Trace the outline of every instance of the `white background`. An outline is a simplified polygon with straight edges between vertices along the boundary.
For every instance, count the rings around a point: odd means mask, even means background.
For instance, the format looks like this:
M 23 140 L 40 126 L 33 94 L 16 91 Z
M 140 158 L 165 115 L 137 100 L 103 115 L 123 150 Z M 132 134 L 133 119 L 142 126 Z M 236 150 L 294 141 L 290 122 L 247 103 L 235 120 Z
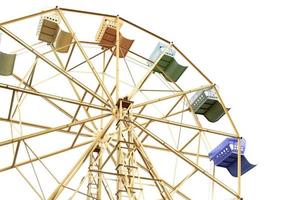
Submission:
M 125 1 L 105 0 L 66 0 L 62 1 L 50 0 L 7 0 L 0 3 L 0 21 L 3 21 L 56 6 L 73 8 L 112 14 L 118 14 L 172 41 L 187 54 L 189 58 L 207 74 L 219 87 L 222 92 L 224 100 L 232 108 L 231 113 L 241 134 L 246 138 L 248 143 L 247 154 L 249 160 L 259 165 L 243 180 L 244 188 L 243 195 L 246 200 L 279 199 L 297 199 L 299 186 L 299 165 L 298 149 L 300 145 L 298 127 L 300 110 L 299 105 L 300 97 L 299 93 L 300 37 L 300 4 L 296 1 L 286 0 L 278 1 L 257 0 L 247 1 L 235 0 L 193 1 L 189 0 L 181 1 L 168 0 L 162 1 L 149 0 L 145 1 L 131 0 Z

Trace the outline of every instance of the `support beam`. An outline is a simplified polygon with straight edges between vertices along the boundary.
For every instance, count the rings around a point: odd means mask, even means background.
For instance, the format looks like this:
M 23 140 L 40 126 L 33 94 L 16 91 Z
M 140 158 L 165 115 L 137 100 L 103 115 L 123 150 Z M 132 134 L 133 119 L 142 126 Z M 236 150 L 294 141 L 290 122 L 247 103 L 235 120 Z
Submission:
M 185 151 L 181 150 L 178 150 L 183 153 L 181 154 L 192 156 L 196 156 L 204 158 L 208 158 L 208 155 L 201 154 L 190 152 Z M 158 150 L 163 151 L 170 152 L 169 150 L 163 147 L 155 146 L 153 145 L 143 144 L 144 148 L 146 148 Z M 113 151 L 114 153 L 116 145 L 110 145 L 114 148 Z M 105 164 L 111 156 L 110 154 L 108 158 L 107 157 Z M 113 139 L 111 140 L 115 142 L 116 140 L 117 139 Z M 196 135 L 198 135 L 197 133 Z
M 205 128 L 201 128 L 198 126 L 191 125 L 174 121 L 163 119 L 146 115 L 138 114 L 133 113 L 132 115 L 136 117 L 150 120 L 167 124 L 182 127 L 192 129 L 200 131 L 204 131 L 205 132 L 228 137 L 237 138 L 237 136 L 233 134 L 215 130 Z
M 77 64 L 69 69 L 70 70 L 65 70 L 67 71 L 68 71 L 68 72 L 73 70 L 79 67 L 87 62 L 86 60 L 84 61 L 83 61 L 78 64 Z M 89 57 L 89 60 L 91 60 L 99 56 L 107 51 L 109 49 L 106 49 L 104 50 L 99 53 L 98 53 L 93 56 Z M 75 44 L 74 45 L 75 47 Z
M 167 113 L 168 114 L 163 115 L 165 116 L 161 118 L 164 119 L 166 119 L 168 117 L 173 116 L 173 114 L 171 114 L 172 112 L 182 99 L 183 97 L 182 95 L 175 103 Z M 145 125 L 144 127 L 146 128 L 154 121 L 150 120 L 149 120 Z M 147 139 L 148 135 L 147 135 L 141 140 L 142 142 L 142 143 Z M 145 107 L 144 105 L 141 110 L 140 109 L 139 114 L 141 114 Z M 138 135 L 138 137 L 140 137 L 143 131 L 141 131 Z M 137 118 L 136 116 L 135 119 L 133 120 L 134 122 Z
M 73 141 L 71 147 L 74 146 L 78 138 L 79 134 L 81 134 L 83 127 L 84 129 L 85 123 L 83 123 L 79 129 L 76 135 L 76 136 Z M 98 92 L 98 90 L 100 87 L 100 85 L 98 85 L 95 91 L 96 92 Z M 90 103 L 92 103 L 94 99 L 94 96 L 93 96 L 90 101 Z M 79 114 L 76 112 L 73 118 L 74 119 L 76 118 L 75 115 Z M 103 111 L 101 111 L 101 116 L 103 113 Z M 70 126 L 68 130 L 72 129 L 71 128 Z M 90 108 L 87 108 L 87 112 L 89 109 Z M 102 124 L 102 119 L 101 122 Z
M 196 137 L 200 135 L 200 131 L 198 132 L 191 138 L 181 147 L 179 151 L 183 151 Z
M 142 143 L 138 140 L 136 136 L 135 137 L 134 135 L 133 140 L 138 151 L 146 166 L 147 167 L 152 178 L 155 179 L 161 180 L 158 175 L 154 167 L 146 153 L 143 148 L 143 147 Z M 173 199 L 169 192 L 168 191 L 164 186 L 162 183 L 162 181 L 155 181 L 155 183 L 163 199 L 170 200 L 172 200 Z
M 217 179 L 212 175 L 204 169 L 195 163 L 185 156 L 180 152 L 162 140 L 154 134 L 147 129 L 143 128 L 143 126 L 142 126 L 136 122 L 130 122 L 132 123 L 138 128 L 142 130 L 153 139 L 163 146 L 168 149 L 172 152 L 177 156 L 183 160 L 196 169 L 204 175 L 215 182 L 220 186 L 233 195 L 237 198 L 240 199 L 240 196 L 232 189 L 218 179 Z
M 178 183 L 176 185 L 174 188 L 176 189 L 174 190 L 178 190 L 180 186 L 184 184 L 185 181 L 186 183 L 186 179 L 187 180 L 194 175 L 197 171 L 197 169 L 194 170 L 189 174 L 186 176 Z
M 13 166 L 15 166 L 16 160 L 18 155 L 20 144 L 20 140 L 17 144 L 16 150 L 15 151 L 13 160 L 12 165 Z
M 114 147 L 112 151 L 109 152 L 109 154 L 105 160 L 100 167 L 101 171 L 110 159 L 111 158 L 113 158 L 113 155 L 115 151 L 116 151 L 119 144 L 119 141 Z
M 106 108 L 98 105 L 95 105 L 87 103 L 82 102 L 68 98 L 54 95 L 49 94 L 40 92 L 36 92 L 31 90 L 25 89 L 23 89 L 19 87 L 14 86 L 1 83 L 0 84 L 0 88 L 6 89 L 19 92 L 26 93 L 32 95 L 43 97 L 60 101 L 67 103 L 69 103 L 83 106 L 88 107 L 93 107 L 91 108 L 102 110 L 108 111 L 110 110 Z
M 32 18 L 37 16 L 46 14 L 55 10 L 55 8 L 54 8 L 47 10 L 43 11 L 28 15 L 22 17 L 7 21 L 3 22 L 0 23 L 0 26 L 2 26 L 17 22 L 27 19 Z
M 119 98 L 120 86 L 120 81 L 119 83 L 120 77 L 120 71 L 119 60 L 120 54 L 119 56 L 120 50 L 120 23 L 119 16 L 117 16 L 115 20 L 116 20 L 116 84 L 115 82 L 116 88 L 116 99 L 115 101 L 117 102 Z
M 171 194 L 175 192 L 182 197 L 187 200 L 193 200 L 186 195 L 178 190 L 177 190 L 170 184 L 163 180 L 163 184 L 164 184 L 172 190 L 170 192 Z
M 93 15 L 97 16 L 110 17 L 114 18 L 115 16 L 116 15 L 111 15 L 102 13 L 86 11 L 74 9 L 64 8 L 58 8 L 61 10 L 69 12 L 84 14 Z
M 68 80 L 69 84 L 70 84 L 72 89 L 76 96 L 78 101 L 80 102 L 84 102 L 84 99 L 87 93 L 87 91 L 85 91 L 82 97 L 80 95 L 78 91 L 75 86 L 75 85 L 72 81 Z M 63 64 L 63 63 L 56 50 L 55 50 L 53 45 L 51 45 L 54 54 L 61 66 L 61 68 L 65 69 L 66 68 Z M 77 112 L 74 116 L 71 122 L 74 122 L 81 107 L 81 105 L 79 105 L 77 110 L 79 110 L 75 112 Z M 87 116 L 87 117 L 91 117 L 90 113 L 89 113 L 87 108 L 86 107 L 82 107 L 84 111 Z M 97 130 L 97 128 L 94 122 L 93 121 L 91 122 L 94 128 L 94 130 Z M 67 129 L 70 130 L 70 129 L 71 128 Z
M 116 17 L 115 15 L 111 15 L 102 13 L 86 11 L 73 9 L 65 8 L 58 8 L 61 10 L 69 12 L 72 12 L 84 14 L 93 15 L 107 17 L 115 18 Z M 120 20 L 129 24 L 136 28 L 137 28 L 157 38 L 167 43 L 171 43 L 169 41 L 161 37 L 146 29 L 145 29 L 130 21 L 121 17 L 120 16 Z
M 174 94 L 163 97 L 157 98 L 152 100 L 146 101 L 142 103 L 134 104 L 132 107 L 133 109 L 136 108 L 146 105 L 152 104 L 158 102 L 170 99 L 188 94 L 194 92 L 202 90 L 210 89 L 213 85 L 205 85 L 200 87 L 199 87 L 185 91 L 176 93 Z
M 19 124 L 22 123 L 22 125 L 27 126 L 33 127 L 36 128 L 44 129 L 48 129 L 53 128 L 48 126 L 33 123 L 22 121 L 11 119 L 9 120 L 5 118 L 0 117 L 0 121 L 1 121 L 9 123 Z M 63 132 L 61 133 L 76 135 L 77 133 L 78 132 L 63 130 L 59 130 L 56 132 Z M 81 133 L 81 136 L 88 137 L 94 137 L 94 135 L 85 133 Z
M 209 82 L 207 83 L 213 84 L 213 82 L 199 69 L 186 55 L 178 48 L 177 47 L 175 44 L 174 47 L 178 53 L 179 52 L 184 58 L 185 59 L 186 59 L 194 69 L 202 75 L 202 77 L 203 77 Z
M 97 134 L 94 141 L 93 142 L 85 152 L 84 152 L 76 163 L 73 167 L 61 182 L 52 193 L 48 199 L 49 200 L 54 200 L 58 198 L 62 191 L 64 185 L 68 185 L 68 184 L 75 175 L 80 168 L 81 166 L 98 145 L 98 144 L 102 138 L 103 139 L 106 134 L 106 133 L 113 123 L 115 119 L 112 117 L 111 119 L 106 125 L 102 131 Z
M 190 198 L 186 195 L 180 191 L 178 190 L 175 191 L 175 192 L 185 199 L 187 200 L 191 200 L 191 198 Z M 141 163 L 137 162 L 137 165 L 143 170 L 148 173 L 149 173 L 149 169 L 142 165 Z M 174 189 L 174 188 L 171 184 L 166 181 L 162 179 L 163 184 L 172 189 L 173 191 Z
M 15 89 L 14 91 L 13 89 L 12 94 L 10 105 L 8 116 L 8 120 L 9 119 L 11 118 L 12 110 L 14 101 L 15 93 Z
M 148 172 L 152 178 L 152 179 L 159 180 L 161 181 L 154 181 L 155 184 L 157 188 L 160 193 L 161 197 L 165 200 L 171 200 L 173 199 L 169 192 L 168 191 L 162 183 L 162 181 L 159 176 L 154 167 L 151 161 L 145 151 L 143 146 L 142 141 L 141 143 L 136 135 L 135 135 L 133 130 L 134 126 L 133 124 L 130 124 L 123 121 L 124 126 L 128 128 L 128 132 L 130 133 L 131 143 L 133 142 L 135 148 L 139 154 L 143 161 L 145 165 Z M 127 144 L 126 142 L 127 148 L 131 148 L 131 146 L 128 142 Z
M 57 9 L 57 11 L 67 28 L 70 33 L 72 33 L 73 37 L 73 38 L 75 41 L 75 42 L 79 48 L 80 51 L 87 62 L 88 65 L 92 71 L 95 77 L 101 86 L 101 87 L 106 95 L 108 99 L 111 104 L 111 108 L 112 107 L 114 106 L 114 102 L 107 89 L 96 70 L 92 63 L 89 59 L 86 52 L 84 50 L 76 36 L 70 25 L 64 15 L 60 9 Z M 108 104 L 107 103 L 106 101 L 102 103 L 104 103 L 104 104 Z M 100 98 L 102 101 L 103 99 L 103 98 L 99 96 Z
M 28 135 L 20 136 L 20 137 L 7 140 L 0 142 L 0 146 L 2 146 L 17 142 L 25 140 L 36 137 L 47 134 L 48 133 L 54 132 L 63 129 L 67 128 L 71 126 L 80 125 L 80 124 L 88 122 L 110 116 L 112 114 L 102 114 L 104 115 L 100 115 L 90 118 L 89 118 L 75 122 L 66 124 L 64 125 L 59 126 L 45 130 L 34 133 Z
M 70 52 L 67 60 L 64 68 L 65 71 L 69 71 L 67 69 L 68 67 L 72 56 L 75 48 L 75 43 L 72 43 L 71 51 Z
M 18 88 L 19 86 L 20 88 L 22 83 L 24 85 L 24 89 L 26 89 L 27 86 L 31 87 L 31 83 L 32 84 L 35 71 L 38 60 L 37 57 L 34 60 L 34 61 L 30 68 L 31 72 L 30 72 L 29 77 L 28 75 L 28 72 L 29 74 L 29 70 L 26 74 L 23 79 L 20 78 L 19 80 L 20 84 L 18 84 Z M 11 112 L 10 117 L 11 118 L 13 118 L 15 115 L 19 107 L 21 106 L 22 102 L 25 98 L 22 101 L 22 96 L 23 98 L 24 94 L 23 92 L 20 96 L 19 98 L 18 96 L 17 102 L 18 102 L 13 112 Z M 28 78 L 27 81 L 25 81 L 26 75 Z M 14 73 L 13 75 L 12 73 L 13 77 L 15 77 Z
M 144 28 L 143 28 L 140 26 L 128 20 L 121 17 L 120 18 L 122 21 L 127 23 L 138 29 L 142 30 L 142 31 L 151 35 L 158 39 L 163 41 L 167 43 L 169 43 L 171 42 L 166 39 L 162 37 L 161 37 L 154 33 Z
M 237 137 L 238 142 L 238 146 L 237 165 L 237 180 L 238 178 L 237 188 L 239 196 L 241 195 L 241 138 L 239 133 L 231 117 L 231 116 L 226 108 L 225 104 L 216 86 L 213 87 L 213 88 L 225 112 L 227 117 L 228 117 L 230 123 Z
M 133 98 L 134 96 L 142 87 L 151 74 L 153 70 L 156 66 L 160 60 L 164 55 L 167 50 L 172 47 L 172 45 L 174 44 L 170 43 L 167 48 L 165 48 L 163 52 L 153 64 L 148 70 L 147 72 L 142 78 L 139 82 L 133 89 L 128 96 L 129 100 Z
M 104 99 L 97 94 L 95 94 L 92 90 L 76 79 L 68 73 L 64 71 L 65 70 L 61 68 L 55 64 L 50 60 L 40 53 L 34 49 L 29 45 L 26 43 L 21 39 L 4 27 L 2 26 L 0 26 L 0 30 L 1 30 L 5 33 L 10 37 L 23 46 L 34 54 L 49 65 L 59 72 L 67 78 L 74 82 L 77 85 L 83 89 L 87 91 L 92 95 L 94 96 L 105 105 L 110 106 Z
M 140 177 L 132 175 L 127 174 L 129 175 L 115 173 L 106 171 L 98 170 L 91 170 L 89 171 L 104 173 L 102 174 L 106 174 L 114 176 L 121 176 L 126 177 L 124 176 L 132 178 L 138 178 L 149 181 L 163 181 L 160 179 L 156 179 L 145 177 Z
M 145 171 L 147 173 L 149 173 L 149 169 L 139 162 L 137 160 L 137 166 L 141 169 Z M 188 197 L 178 189 L 178 190 L 174 191 L 185 199 L 187 200 L 191 200 L 192 199 Z M 108 147 L 106 147 L 107 152 L 108 150 L 109 155 L 111 155 L 114 153 L 112 151 L 113 151 L 117 150 L 116 149 L 116 145 L 114 145 L 110 144 L 110 145 L 113 149 L 111 152 Z M 157 179 L 157 181 L 161 180 L 163 184 L 170 188 L 174 190 L 174 187 L 172 186 L 164 180 L 160 179 Z M 110 156 L 111 158 L 111 159 L 116 165 L 116 159 L 115 161 L 114 157 Z M 112 140 L 115 141 L 115 139 Z M 128 147 L 128 144 L 127 145 Z
M 72 115 L 60 106 L 58 105 L 54 102 L 48 98 L 44 97 L 42 97 L 44 100 L 50 104 L 59 111 L 63 113 L 65 115 L 70 118 L 73 118 L 73 115 Z M 21 78 L 14 74 L 13 75 L 14 79 L 15 78 L 21 83 L 25 85 L 25 89 L 27 87 L 31 90 L 38 93 L 40 92 L 37 90 L 32 86 L 23 81 Z M 84 126 L 85 129 L 91 132 L 92 132 L 92 129 L 86 126 Z M 74 121 L 78 121 L 77 119 Z M 93 97 L 94 99 L 94 96 Z M 89 107 L 88 108 L 89 110 Z
M 207 158 L 208 160 L 208 155 L 201 154 L 189 152 L 183 151 L 178 150 L 182 153 L 182 154 L 192 156 L 198 156 L 203 158 Z M 144 147 L 146 148 L 158 150 L 170 152 L 169 150 L 165 148 L 152 145 L 143 144 Z
M 5 167 L 0 169 L 0 172 L 6 171 L 11 169 L 19 167 L 42 159 L 54 156 L 68 151 L 74 149 L 78 148 L 91 143 L 94 141 L 92 140 L 78 144 L 71 148 L 71 147 L 61 149 L 50 153 L 39 156 L 39 158 L 34 158 L 30 160 L 19 162 L 21 163 L 15 163 L 15 165 L 13 166 L 9 165 L 11 166 Z

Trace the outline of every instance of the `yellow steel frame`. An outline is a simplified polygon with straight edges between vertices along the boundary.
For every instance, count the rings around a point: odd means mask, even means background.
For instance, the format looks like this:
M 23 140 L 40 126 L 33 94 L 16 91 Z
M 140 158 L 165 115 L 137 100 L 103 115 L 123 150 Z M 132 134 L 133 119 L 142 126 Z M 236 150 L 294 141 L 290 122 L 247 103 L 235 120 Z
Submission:
M 72 189 L 67 186 L 86 160 L 90 158 L 95 149 L 99 148 L 100 153 L 96 160 L 98 167 L 97 171 L 99 180 L 97 199 L 101 199 L 103 190 L 107 193 L 109 199 L 122 200 L 121 192 L 124 188 L 130 199 L 141 199 L 134 191 L 136 182 L 141 179 L 153 181 L 163 199 L 169 200 L 174 198 L 172 194 L 177 194 L 185 199 L 192 199 L 179 189 L 185 182 L 198 172 L 209 178 L 212 183 L 212 200 L 214 195 L 214 184 L 218 185 L 231 194 L 237 199 L 241 199 L 241 137 L 214 83 L 173 43 L 151 32 L 128 20 L 118 16 L 58 7 L 0 23 L 0 30 L 30 52 L 36 57 L 30 76 L 27 81 L 15 74 L 11 76 L 19 82 L 20 86 L 16 86 L 0 83 L 0 88 L 13 92 L 9 106 L 9 113 L 7 118 L 0 117 L 0 121 L 43 129 L 37 132 L 7 140 L 0 141 L 0 146 L 16 144 L 12 165 L 0 167 L 0 172 L 15 168 L 29 184 L 40 199 L 44 198 L 37 189 L 33 187 L 18 167 L 28 164 L 69 151 L 84 146 L 89 145 L 75 164 L 61 181 L 57 181 L 58 185 L 47 199 L 52 200 L 57 199 L 65 188 L 74 191 L 73 198 L 79 189 Z M 201 76 L 206 80 L 206 85 L 184 91 L 178 83 L 172 83 L 176 89 L 175 93 L 140 103 L 133 104 L 127 109 L 122 107 L 122 99 L 119 107 L 115 105 L 120 98 L 120 60 L 119 56 L 120 44 L 120 22 L 136 28 L 168 44 L 168 48 L 174 48 L 190 65 Z M 103 54 L 102 78 L 99 74 L 84 48 L 82 44 L 98 45 L 94 42 L 80 41 L 65 16 L 67 12 L 113 18 L 117 24 L 116 47 L 116 63 L 115 86 L 109 92 L 104 79 L 104 75 L 112 58 L 106 59 L 106 49 L 98 55 Z M 7 25 L 45 14 L 56 11 L 69 31 L 73 35 L 74 41 L 67 61 L 64 65 L 55 49 L 45 53 L 40 52 L 8 29 Z M 200 145 L 197 152 L 185 151 L 185 148 L 197 138 L 205 139 L 207 134 L 236 138 L 238 139 L 238 169 L 237 188 L 233 189 L 215 176 L 215 167 L 212 174 L 204 169 L 199 163 L 192 160 L 188 156 L 207 159 L 208 155 L 199 153 Z M 233 129 L 232 133 L 203 127 L 199 119 L 192 109 L 187 95 L 196 91 L 209 88 L 213 89 L 217 95 Z M 69 123 L 54 127 L 13 119 L 17 109 L 13 110 L 15 98 L 20 102 L 24 95 L 34 95 L 40 97 L 72 120 Z M 77 96 L 77 100 L 41 92 L 31 84 L 37 60 L 42 60 L 66 78 L 69 82 Z M 20 162 L 17 161 L 20 145 L 33 138 L 39 137 L 54 132 L 64 133 L 76 136 L 69 147 L 61 149 Z M 172 153 L 195 169 L 175 185 L 159 177 L 159 168 L 154 167 L 145 149 L 153 149 Z M 158 123 L 190 129 L 196 131 L 192 138 L 180 148 L 174 148 L 147 127 L 154 123 Z M 80 65 L 86 62 L 98 82 L 98 86 L 96 90 L 91 89 L 70 74 L 69 62 L 76 46 L 85 59 Z M 127 160 L 128 164 L 141 169 L 149 174 L 150 178 L 137 175 L 130 169 L 126 175 L 118 166 L 124 164 L 124 150 L 122 150 L 122 142 L 125 142 L 126 147 L 139 155 L 144 163 L 139 162 L 130 154 Z M 147 106 L 172 99 L 178 99 L 172 107 L 163 117 L 155 117 L 142 113 Z M 150 76 L 158 61 L 155 61 L 147 72 L 132 89 L 128 96 L 129 100 L 133 99 Z M 169 117 L 188 112 L 191 112 L 196 125 L 169 120 Z M 116 176 L 117 194 L 113 195 L 105 179 L 106 174 Z M 71 114 L 54 101 L 62 102 L 78 106 L 75 114 Z M 102 170 L 110 159 L 117 168 L 116 173 Z M 184 99 L 190 107 L 180 111 L 173 112 L 174 108 Z M 157 142 L 162 146 L 149 145 L 144 142 L 149 137 Z M 50 53 L 54 54 L 60 65 L 58 65 L 45 56 Z M 88 117 L 84 119 L 78 119 L 79 109 L 83 109 Z M 90 115 L 90 109 L 98 110 L 100 114 L 96 116 Z M 90 139 L 85 142 L 77 142 L 78 137 L 84 137 Z M 128 51 L 134 55 L 148 61 L 147 59 L 135 52 Z M 81 97 L 75 86 L 80 88 L 85 92 Z M 92 97 L 88 104 L 84 101 L 87 94 Z M 79 131 L 72 131 L 71 127 L 80 125 Z M 88 179 L 89 183 L 93 183 L 93 177 L 90 172 Z M 110 132 L 115 123 L 115 138 Z M 102 156 L 104 151 L 108 152 L 106 159 Z M 90 194 L 84 194 L 89 199 L 93 199 Z M 101 104 L 95 104 L 93 100 L 98 100 Z M 146 120 L 145 124 L 138 121 L 142 119 Z M 108 122 L 104 123 L 104 119 L 110 117 Z M 100 126 L 96 124 L 97 120 L 101 122 Z M 19 98 L 15 94 L 23 95 Z M 115 99 L 112 97 L 115 92 Z M 128 137 L 124 138 L 125 133 Z

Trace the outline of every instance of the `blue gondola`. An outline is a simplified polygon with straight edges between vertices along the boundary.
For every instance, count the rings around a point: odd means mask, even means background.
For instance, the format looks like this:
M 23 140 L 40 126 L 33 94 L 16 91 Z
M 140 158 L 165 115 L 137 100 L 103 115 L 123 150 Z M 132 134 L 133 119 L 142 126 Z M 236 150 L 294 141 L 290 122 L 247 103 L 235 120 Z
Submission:
M 215 165 L 221 167 L 226 168 L 233 177 L 238 177 L 237 173 L 238 151 L 238 140 L 235 138 L 227 138 L 219 145 L 209 153 L 209 158 L 213 161 Z M 249 163 L 244 154 L 245 152 L 246 145 L 246 141 L 245 139 L 241 139 L 241 175 L 245 174 L 247 172 L 256 166 L 250 163 Z

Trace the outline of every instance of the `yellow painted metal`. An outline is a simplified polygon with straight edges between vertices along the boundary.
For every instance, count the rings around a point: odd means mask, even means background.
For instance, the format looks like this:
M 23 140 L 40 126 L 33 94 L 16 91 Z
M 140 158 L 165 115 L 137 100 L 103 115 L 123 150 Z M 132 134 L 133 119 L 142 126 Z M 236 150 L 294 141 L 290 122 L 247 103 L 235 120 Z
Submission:
M 48 199 L 52 200 L 57 199 L 62 191 L 70 181 L 85 161 L 99 145 L 101 140 L 111 127 L 115 120 L 117 121 L 117 127 L 116 131 L 119 136 L 114 140 L 117 144 L 112 151 L 108 149 L 108 144 L 103 144 L 108 152 L 108 157 L 103 161 L 102 156 L 97 158 L 99 169 L 97 172 L 99 177 L 99 182 L 104 187 L 98 186 L 98 198 L 101 199 L 102 193 L 102 189 L 105 189 L 110 199 L 113 199 L 112 194 L 107 191 L 108 185 L 102 177 L 105 172 L 102 169 L 109 159 L 118 167 L 126 158 L 130 166 L 135 164 L 142 169 L 149 173 L 161 195 L 162 199 L 173 200 L 173 193 L 176 193 L 185 199 L 192 199 L 180 191 L 180 187 L 197 172 L 200 172 L 211 179 L 213 189 L 215 183 L 230 193 L 238 199 L 241 199 L 241 139 L 236 127 L 218 91 L 212 81 L 179 49 L 171 42 L 149 31 L 130 21 L 118 16 L 110 15 L 99 13 L 56 7 L 58 8 L 51 9 L 5 22 L 0 23 L 0 31 L 1 30 L 36 56 L 36 58 L 44 61 L 68 79 L 77 96 L 77 100 L 62 97 L 40 92 L 21 78 L 12 73 L 10 74 L 28 88 L 24 88 L 0 83 L 0 88 L 13 91 L 9 112 L 8 119 L 2 118 L 0 120 L 12 123 L 19 123 L 25 125 L 44 129 L 44 130 L 31 134 L 0 142 L 0 146 L 2 146 L 14 143 L 17 145 L 13 156 L 12 165 L 1 169 L 0 172 L 21 166 L 77 148 L 85 145 L 90 144 L 88 148 L 58 186 L 52 193 Z M 169 44 L 169 48 L 174 47 L 179 53 L 209 84 L 192 89 L 184 90 L 178 84 L 174 83 L 175 88 L 173 94 L 131 105 L 129 109 L 123 111 L 122 104 L 117 108 L 115 104 L 120 98 L 121 85 L 120 72 L 120 23 L 126 24 L 136 28 L 156 38 Z M 95 67 L 88 57 L 82 45 L 84 43 L 88 43 L 92 45 L 99 45 L 95 42 L 83 42 L 78 39 L 63 12 L 69 12 L 96 16 L 109 17 L 115 20 L 117 25 L 116 46 L 116 76 L 115 85 L 109 93 L 104 81 L 104 73 L 101 78 Z M 215 177 L 215 167 L 212 174 L 202 168 L 198 161 L 200 157 L 205 158 L 209 157 L 200 153 L 200 144 L 199 142 L 197 153 L 183 150 L 197 138 L 205 140 L 205 132 L 228 137 L 238 138 L 238 177 L 237 192 Z M 52 50 L 45 53 L 40 53 L 30 45 L 14 34 L 7 29 L 6 25 L 32 18 L 33 17 L 43 15 L 53 11 L 57 12 L 63 21 L 69 31 L 67 32 L 60 30 Z M 22 93 L 39 96 L 46 100 L 72 119 L 71 123 L 66 124 L 56 127 L 50 127 L 14 119 L 10 118 L 13 109 L 14 93 Z M 205 128 L 201 125 L 200 120 L 190 108 L 190 104 L 187 95 L 196 91 L 212 88 L 216 91 L 217 95 L 233 129 L 233 133 L 229 133 Z M 34 159 L 21 162 L 17 161 L 20 144 L 26 140 L 47 134 L 52 132 L 59 132 L 77 135 L 71 147 L 66 148 L 42 155 Z M 156 168 L 153 165 L 144 148 L 173 153 L 195 169 L 175 185 L 173 185 L 160 178 Z M 146 127 L 152 123 L 157 123 L 192 129 L 197 131 L 180 149 L 176 149 L 169 145 L 151 132 Z M 102 90 L 102 95 L 98 95 L 98 90 L 94 91 L 81 82 L 76 79 L 66 70 L 75 46 L 77 46 L 98 82 Z M 122 173 L 122 170 L 116 170 L 116 173 L 111 173 L 117 177 L 117 190 L 125 189 L 130 199 L 138 199 L 133 191 L 134 185 L 134 179 L 143 178 L 135 175 L 133 170 L 128 170 L 129 174 L 127 176 Z M 162 102 L 174 98 L 179 98 L 168 112 L 162 117 L 154 117 L 143 113 L 146 107 L 152 104 Z M 144 163 L 143 165 L 136 162 L 133 156 L 125 157 L 123 152 L 120 147 L 121 141 L 124 140 L 124 134 L 127 134 L 127 147 L 134 150 L 140 154 Z M 132 99 L 141 89 L 151 74 L 153 69 L 157 63 L 153 63 L 147 72 L 129 94 L 129 99 Z M 185 113 L 191 111 L 196 125 L 192 125 L 180 122 L 169 120 L 166 118 Z M 78 111 L 73 115 L 57 105 L 52 100 L 73 104 L 78 106 Z M 89 103 L 85 103 L 75 88 L 76 84 L 85 91 L 84 95 L 88 94 L 92 95 L 92 99 Z M 73 46 L 66 65 L 63 64 L 56 52 L 65 53 L 69 51 L 70 46 Z M 172 112 L 182 99 L 187 100 L 189 107 L 181 110 Z M 148 136 L 160 143 L 163 147 L 146 144 L 144 142 Z M 81 125 L 81 130 L 83 127 L 90 132 L 86 133 L 71 131 L 71 126 Z M 78 135 L 93 138 L 92 140 L 87 142 L 76 144 Z M 84 109 L 87 115 L 86 119 L 78 120 L 77 117 L 80 107 Z M 54 53 L 60 64 L 57 65 L 45 56 Z M 100 115 L 93 116 L 87 111 L 91 108 L 100 111 Z M 87 122 L 91 122 L 94 129 L 98 131 L 94 138 L 92 134 L 93 130 L 86 125 Z M 103 64 L 103 73 L 105 72 L 110 62 L 105 63 L 105 53 L 104 51 Z M 186 156 L 195 156 L 197 160 L 196 164 Z M 97 105 L 92 102 L 94 98 L 100 101 L 102 105 Z M 140 118 L 147 121 L 142 125 L 137 122 Z M 109 122 L 105 122 L 104 117 L 113 116 Z M 134 52 L 128 51 L 145 60 L 147 59 Z M 135 128 L 140 129 L 140 134 L 133 133 Z M 119 192 L 116 195 L 118 200 L 123 199 Z M 97 125 L 93 122 L 97 120 L 100 121 L 99 130 Z M 139 138 L 143 133 L 147 134 L 143 139 Z M 112 155 L 117 152 L 117 159 Z M 116 98 L 113 100 L 112 95 L 115 93 Z M 79 188 L 73 192 L 75 193 L 79 192 Z M 212 189 L 212 197 L 215 190 Z M 39 195 L 36 189 L 32 188 Z M 136 109 L 138 113 L 133 113 Z

